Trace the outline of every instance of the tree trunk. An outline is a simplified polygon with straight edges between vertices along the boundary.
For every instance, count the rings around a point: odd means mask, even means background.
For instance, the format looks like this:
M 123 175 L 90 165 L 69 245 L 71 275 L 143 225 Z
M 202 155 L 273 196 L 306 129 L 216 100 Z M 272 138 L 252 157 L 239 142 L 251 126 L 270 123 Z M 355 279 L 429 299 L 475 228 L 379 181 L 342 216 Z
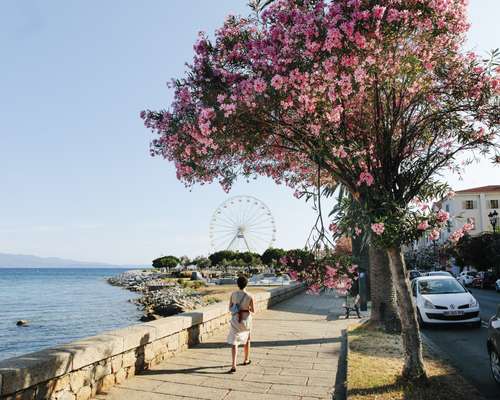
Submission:
M 376 248 L 372 245 L 369 246 L 369 259 L 370 265 L 369 269 L 371 286 L 371 321 L 383 327 L 386 332 L 397 333 L 401 332 L 401 325 L 398 313 L 395 288 L 391 278 L 391 274 L 387 252 L 384 250 Z
M 398 308 L 402 330 L 402 337 L 405 360 L 402 374 L 404 378 L 413 381 L 426 379 L 426 374 L 423 362 L 422 349 L 422 344 L 415 309 L 402 253 L 400 248 L 387 248 L 387 252 L 393 283 L 396 291 Z

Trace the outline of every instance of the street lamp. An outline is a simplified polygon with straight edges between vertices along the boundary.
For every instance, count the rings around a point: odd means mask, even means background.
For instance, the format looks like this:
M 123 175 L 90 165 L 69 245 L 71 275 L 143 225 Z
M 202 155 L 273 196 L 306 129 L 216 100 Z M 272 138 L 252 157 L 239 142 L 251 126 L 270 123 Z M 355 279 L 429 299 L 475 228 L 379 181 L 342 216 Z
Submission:
M 493 228 L 493 232 L 495 235 L 496 230 L 497 220 L 498 214 L 496 210 L 494 211 L 489 213 L 488 216 L 491 224 Z

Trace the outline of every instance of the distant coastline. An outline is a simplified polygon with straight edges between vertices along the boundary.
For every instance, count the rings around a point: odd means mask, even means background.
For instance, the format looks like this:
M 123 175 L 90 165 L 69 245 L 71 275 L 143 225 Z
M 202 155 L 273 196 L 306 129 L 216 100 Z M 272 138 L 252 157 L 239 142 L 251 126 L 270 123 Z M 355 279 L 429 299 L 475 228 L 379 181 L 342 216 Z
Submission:
M 0 253 L 0 268 L 147 268 L 133 264 L 129 265 L 115 265 L 107 263 L 99 262 L 78 261 L 78 260 L 65 259 L 57 257 L 42 257 L 31 255 L 16 254 Z

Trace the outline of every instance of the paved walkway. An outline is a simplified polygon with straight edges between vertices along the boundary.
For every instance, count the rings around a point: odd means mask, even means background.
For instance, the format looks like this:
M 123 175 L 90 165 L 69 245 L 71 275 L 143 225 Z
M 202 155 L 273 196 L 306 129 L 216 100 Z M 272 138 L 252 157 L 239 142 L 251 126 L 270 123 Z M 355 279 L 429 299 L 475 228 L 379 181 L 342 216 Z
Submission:
M 343 301 L 330 296 L 314 296 L 302 294 L 275 306 L 273 309 L 257 314 L 253 324 L 251 366 L 239 366 L 234 374 L 227 373 L 230 367 L 230 347 L 224 344 L 227 332 L 214 335 L 210 341 L 189 349 L 116 387 L 112 388 L 108 394 L 97 396 L 100 400 L 161 400 L 180 399 L 235 400 L 332 399 L 341 347 L 341 330 L 345 328 L 348 322 L 337 317 L 342 311 L 340 307 Z M 238 361 L 242 362 L 242 349 L 240 348 Z

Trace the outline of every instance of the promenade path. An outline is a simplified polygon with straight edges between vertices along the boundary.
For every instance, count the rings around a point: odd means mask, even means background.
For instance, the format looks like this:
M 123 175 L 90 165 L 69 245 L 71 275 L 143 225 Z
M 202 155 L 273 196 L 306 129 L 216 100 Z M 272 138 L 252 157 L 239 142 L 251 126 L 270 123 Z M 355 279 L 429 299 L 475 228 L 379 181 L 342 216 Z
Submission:
M 208 341 L 187 350 L 136 376 L 113 388 L 107 394 L 97 395 L 98 400 L 183 400 L 196 399 L 219 400 L 280 400 L 333 399 L 333 395 L 342 343 L 342 331 L 350 321 L 337 318 L 344 311 L 340 308 L 344 300 L 330 296 L 320 296 L 308 295 L 304 293 L 294 297 L 256 315 L 254 320 L 252 336 L 251 365 L 245 366 L 239 365 L 235 374 L 227 374 L 230 367 L 230 348 L 225 342 L 227 331 L 216 334 Z M 239 348 L 239 361 L 242 362 L 242 349 Z

